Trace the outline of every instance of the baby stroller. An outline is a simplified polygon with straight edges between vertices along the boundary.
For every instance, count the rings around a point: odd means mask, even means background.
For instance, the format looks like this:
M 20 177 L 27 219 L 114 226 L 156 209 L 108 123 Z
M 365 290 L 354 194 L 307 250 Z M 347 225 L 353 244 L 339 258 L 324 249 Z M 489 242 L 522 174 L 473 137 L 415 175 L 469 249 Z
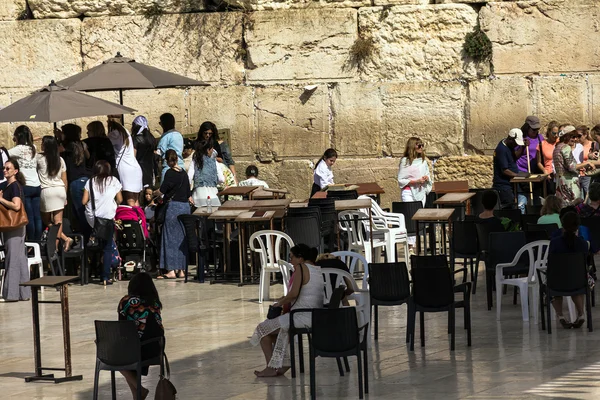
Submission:
M 121 205 L 117 209 L 115 218 L 116 232 L 116 243 L 120 256 L 122 260 L 121 267 L 118 272 L 119 280 L 123 274 L 133 274 L 146 271 L 146 243 L 148 236 L 148 232 L 145 215 L 141 208 Z

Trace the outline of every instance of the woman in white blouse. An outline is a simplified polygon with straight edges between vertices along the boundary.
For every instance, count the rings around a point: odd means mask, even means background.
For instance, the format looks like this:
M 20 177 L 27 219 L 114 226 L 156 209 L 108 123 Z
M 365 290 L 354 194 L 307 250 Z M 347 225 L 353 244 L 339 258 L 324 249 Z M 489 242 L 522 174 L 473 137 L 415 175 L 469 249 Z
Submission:
M 143 172 L 136 158 L 136 153 L 131 135 L 122 125 L 111 117 L 109 117 L 108 124 L 108 128 L 109 132 L 108 137 L 113 145 L 115 153 L 116 165 L 122 186 L 122 196 L 128 206 L 139 206 L 139 195 L 143 187 Z
M 331 148 L 326 150 L 321 158 L 318 162 L 314 170 L 314 174 L 313 175 L 314 181 L 311 192 L 311 197 L 319 191 L 324 189 L 328 186 L 334 184 L 334 178 L 331 169 L 336 160 L 338 155 L 335 149 Z

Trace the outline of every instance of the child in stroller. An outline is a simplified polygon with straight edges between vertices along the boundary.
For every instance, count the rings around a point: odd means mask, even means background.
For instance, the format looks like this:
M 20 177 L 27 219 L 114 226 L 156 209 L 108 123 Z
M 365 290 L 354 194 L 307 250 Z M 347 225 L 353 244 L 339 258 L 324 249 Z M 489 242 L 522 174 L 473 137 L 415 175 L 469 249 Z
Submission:
M 143 210 L 137 206 L 129 206 L 121 205 L 117 207 L 115 219 L 116 230 L 116 243 L 122 262 L 122 267 L 119 271 L 119 279 L 121 275 L 121 270 L 126 273 L 146 272 L 146 242 L 148 238 L 148 232 L 146 218 Z

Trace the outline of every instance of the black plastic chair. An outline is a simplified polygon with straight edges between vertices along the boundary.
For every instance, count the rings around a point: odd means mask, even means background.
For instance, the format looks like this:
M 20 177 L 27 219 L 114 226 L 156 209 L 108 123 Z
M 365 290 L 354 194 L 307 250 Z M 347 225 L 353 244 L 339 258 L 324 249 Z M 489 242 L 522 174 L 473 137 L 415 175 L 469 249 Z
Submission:
M 522 228 L 520 224 L 521 224 L 521 215 L 522 215 L 519 209 L 502 209 L 500 210 L 494 210 L 494 215 L 498 218 L 507 218 L 511 220 L 511 221 L 515 226 L 518 225 Z
M 311 247 L 316 247 L 321 253 L 323 246 L 323 239 L 321 235 L 321 230 L 320 215 L 315 215 L 308 216 L 287 216 L 285 219 L 285 231 L 292 239 L 294 243 L 303 243 Z
M 369 264 L 369 289 L 371 309 L 375 312 L 370 314 L 374 317 L 374 340 L 378 340 L 378 306 L 392 306 L 408 304 L 410 296 L 410 278 L 408 272 L 406 262 L 398 262 L 396 263 L 373 263 Z M 410 339 L 409 334 L 408 323 L 407 321 L 406 340 L 407 344 Z
M 485 261 L 486 269 L 486 288 L 487 294 L 488 310 L 491 310 L 493 303 L 493 290 L 495 283 L 496 265 L 502 263 L 511 263 L 518 251 L 527 244 L 525 232 L 520 231 L 516 232 L 493 232 L 489 234 L 489 247 L 488 254 Z M 506 276 L 528 275 L 529 265 L 528 254 L 525 252 L 515 267 L 508 267 L 503 270 Z M 516 286 L 513 298 L 513 303 L 516 304 Z M 497 291 L 502 288 L 496 288 Z
M 550 240 L 550 236 L 548 234 L 546 230 L 528 230 L 526 231 L 525 231 L 527 243 L 531 243 L 540 240 Z
M 65 274 L 61 260 L 59 256 L 56 243 L 58 238 L 58 232 L 60 228 L 60 224 L 48 226 L 48 230 L 45 245 L 45 255 L 43 255 L 43 259 L 44 257 L 48 263 L 50 270 L 54 276 L 64 276 Z
M 543 231 L 547 233 L 548 239 L 551 238 L 555 231 L 559 229 L 558 225 L 554 223 L 552 224 L 543 224 L 531 223 L 527 225 L 526 226 L 526 231 Z
M 312 326 L 310 360 L 310 377 L 311 399 L 316 399 L 316 377 L 315 360 L 317 356 L 335 358 L 339 360 L 340 357 L 356 356 L 358 368 L 359 399 L 363 399 L 363 381 L 364 383 L 364 393 L 368 393 L 368 375 L 367 338 L 368 324 L 359 328 L 355 307 L 335 309 L 313 309 L 312 314 Z M 363 369 L 364 371 L 364 382 L 363 379 Z
M 551 296 L 572 296 L 581 294 L 585 294 L 586 320 L 588 331 L 592 333 L 593 329 L 591 307 L 591 298 L 590 289 L 587 280 L 587 262 L 585 253 L 549 253 L 546 274 L 546 281 L 543 286 L 546 302 L 542 295 L 540 299 L 540 304 L 546 306 L 546 314 L 548 322 L 548 334 L 552 334 L 551 319 L 551 314 L 552 310 L 550 302 Z M 544 311 L 542 307 L 542 329 L 545 325 L 544 316 Z
M 596 251 L 600 250 L 600 217 L 590 217 L 586 218 L 581 218 L 581 225 L 587 227 L 588 232 L 592 251 Z
M 496 193 L 497 197 L 497 201 L 495 209 L 498 210 L 500 209 L 500 199 L 499 195 L 497 191 L 493 189 L 469 189 L 469 192 L 476 194 L 470 199 L 471 205 L 471 215 L 477 216 L 483 212 L 484 208 L 482 202 L 483 193 L 488 190 L 492 190 Z
M 200 283 L 204 282 L 205 276 L 205 267 L 206 253 L 208 249 L 208 240 L 205 236 L 205 230 L 202 226 L 202 219 L 198 216 L 187 214 L 178 215 L 179 222 L 183 225 L 188 248 L 187 256 L 188 258 L 185 268 L 185 277 L 184 282 L 187 283 L 188 279 L 188 265 L 190 262 L 190 255 L 193 255 L 196 260 L 197 270 L 197 277 Z
M 338 214 L 335 208 L 335 199 L 329 198 L 323 199 L 309 199 L 309 207 L 319 207 L 321 215 L 321 234 L 324 239 L 324 243 L 328 251 L 332 253 L 335 249 L 335 245 L 338 220 Z
M 526 210 L 526 214 L 533 214 L 538 216 L 539 217 L 541 213 L 542 205 L 533 205 L 528 203 L 525 207 Z
M 398 213 L 403 214 L 405 218 L 405 223 L 407 231 L 407 236 L 417 236 L 416 227 L 416 222 L 411 219 L 417 211 L 423 207 L 422 201 L 415 201 L 413 202 L 392 202 L 392 213 Z M 426 229 L 425 224 L 422 224 L 423 228 L 419 234 L 425 235 Z M 427 252 L 427 241 L 423 240 L 425 253 Z
M 98 400 L 98 383 L 100 371 L 105 370 L 111 371 L 111 381 L 112 399 L 116 399 L 115 371 L 132 370 L 137 371 L 137 390 L 136 399 L 142 400 L 142 385 L 141 380 L 142 368 L 152 365 L 160 365 L 162 376 L 164 372 L 163 356 L 164 352 L 164 337 L 152 338 L 141 343 L 135 321 L 94 321 L 96 334 L 96 347 L 97 353 L 94 380 L 93 399 Z M 142 361 L 142 347 L 156 342 L 160 348 L 160 354 L 155 357 Z
M 64 269 L 65 268 L 67 259 L 79 259 L 80 267 L 80 284 L 83 285 L 89 283 L 89 277 L 87 265 L 87 258 L 85 248 L 84 235 L 72 232 L 70 221 L 63 217 L 63 233 L 68 237 L 74 240 L 73 247 L 67 252 L 64 251 L 62 247 L 58 250 L 61 256 L 61 263 Z
M 527 230 L 529 225 L 533 224 L 537 224 L 538 219 L 540 218 L 540 214 L 521 214 L 521 220 L 520 224 L 521 230 Z
M 354 200 L 358 198 L 358 194 L 356 190 L 342 190 L 340 191 L 327 191 L 327 198 L 333 198 L 339 200 Z
M 471 347 L 471 326 L 470 301 L 471 283 L 468 282 L 453 286 L 453 275 L 447 266 L 431 266 L 423 267 L 414 262 L 418 257 L 412 257 L 411 262 L 411 274 L 413 281 L 413 289 L 409 304 L 410 346 L 410 351 L 414 351 L 416 313 L 420 312 L 420 331 L 421 347 L 425 347 L 425 335 L 424 312 L 448 312 L 448 330 L 451 336 L 450 350 L 455 351 L 455 308 L 464 308 L 464 319 L 467 332 L 467 344 Z M 455 293 L 462 293 L 464 298 L 460 301 L 455 301 Z
M 467 260 L 469 263 L 473 294 L 475 294 L 478 275 L 479 257 L 477 238 L 477 231 L 475 222 L 469 221 L 458 221 L 453 223 L 452 228 L 452 236 L 450 242 L 450 263 L 453 273 L 459 272 L 455 269 L 456 259 L 459 258 L 464 260 L 464 264 L 463 270 L 466 278 L 467 266 Z M 467 281 L 463 277 L 463 282 Z
M 481 223 L 476 223 L 477 238 L 478 254 L 478 259 L 483 260 L 485 265 L 488 257 L 489 249 L 489 237 L 490 233 L 495 232 L 504 232 L 504 228 L 500 222 L 495 223 L 497 222 L 493 222 Z M 486 287 L 489 283 L 488 278 L 486 273 Z M 490 303 L 488 303 L 488 310 L 491 309 Z M 490 301 L 489 297 L 487 301 Z M 487 272 L 487 266 L 486 269 Z

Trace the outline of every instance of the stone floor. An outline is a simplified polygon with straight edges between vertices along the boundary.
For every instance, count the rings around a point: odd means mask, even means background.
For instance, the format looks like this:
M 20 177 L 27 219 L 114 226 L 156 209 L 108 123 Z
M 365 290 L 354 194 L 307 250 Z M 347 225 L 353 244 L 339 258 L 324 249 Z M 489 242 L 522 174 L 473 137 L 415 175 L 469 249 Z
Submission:
M 484 281 L 479 280 L 480 291 L 473 297 L 473 348 L 467 348 L 465 331 L 457 329 L 456 351 L 450 353 L 445 314 L 431 314 L 426 316 L 426 347 L 409 352 L 404 342 L 406 307 L 380 308 L 380 340 L 372 346 L 369 358 L 370 392 L 366 398 L 377 399 L 543 399 L 597 399 L 600 394 L 600 332 L 589 333 L 584 329 L 567 331 L 557 327 L 551 336 L 534 324 L 523 323 L 520 319 L 520 306 L 513 306 L 509 295 L 503 297 L 502 321 L 496 321 L 495 311 L 486 310 Z M 166 329 L 167 353 L 171 361 L 172 379 L 179 392 L 179 399 L 310 399 L 308 374 L 295 379 L 288 376 L 266 379 L 255 378 L 253 371 L 265 367 L 261 349 L 250 347 L 248 340 L 256 324 L 265 317 L 266 307 L 257 304 L 257 286 L 214 285 L 171 281 L 156 281 L 164 305 L 163 318 Z M 83 287 L 75 285 L 70 288 L 73 371 L 84 376 L 83 381 L 59 384 L 45 383 L 24 383 L 23 377 L 33 372 L 31 306 L 29 302 L 0 305 L 0 399 L 91 399 L 95 358 L 93 320 L 116 319 L 117 302 L 126 292 L 127 282 L 121 282 L 106 288 L 93 284 Z M 339 377 L 334 359 L 317 361 L 317 396 L 322 399 L 358 398 L 356 363 L 351 361 L 350 376 Z M 43 305 L 41 313 L 43 365 L 60 367 L 62 362 L 61 324 L 57 305 Z M 101 373 L 100 399 L 110 399 L 110 373 Z M 119 400 L 132 398 L 125 382 L 120 376 L 117 380 Z M 151 389 L 151 399 L 158 378 L 156 367 L 145 380 L 144 385 Z M 272 295 L 281 295 L 281 285 L 272 286 Z M 44 296 L 48 299 L 56 299 L 58 294 L 47 290 Z M 593 311 L 600 325 L 600 306 Z M 462 322 L 462 311 L 458 311 L 457 320 Z

